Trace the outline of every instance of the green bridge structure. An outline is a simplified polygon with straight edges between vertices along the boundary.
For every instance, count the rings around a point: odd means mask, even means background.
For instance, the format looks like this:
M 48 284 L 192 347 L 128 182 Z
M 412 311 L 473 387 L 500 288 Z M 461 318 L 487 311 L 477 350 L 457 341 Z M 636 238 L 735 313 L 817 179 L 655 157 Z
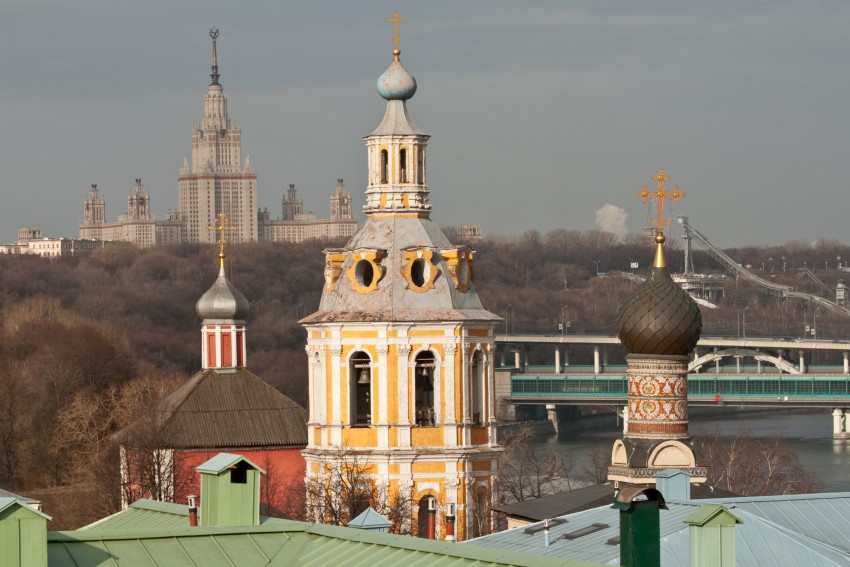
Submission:
M 789 408 L 821 408 L 832 411 L 834 438 L 850 438 L 850 343 L 842 340 L 811 340 L 776 338 L 753 338 L 705 337 L 696 346 L 689 366 L 688 399 L 691 406 L 716 406 Z M 496 394 L 501 406 L 513 414 L 519 405 L 545 405 L 551 420 L 557 420 L 557 406 L 605 406 L 620 409 L 627 404 L 627 378 L 625 366 L 606 363 L 612 350 L 622 348 L 616 336 L 581 335 L 567 336 L 497 335 L 499 360 L 496 364 Z M 545 366 L 524 364 L 523 357 L 529 346 L 539 347 L 548 343 L 554 346 L 554 364 Z M 593 365 L 570 364 L 570 349 L 580 345 L 593 351 Z M 836 365 L 813 365 L 808 363 L 820 351 L 839 351 L 844 363 Z

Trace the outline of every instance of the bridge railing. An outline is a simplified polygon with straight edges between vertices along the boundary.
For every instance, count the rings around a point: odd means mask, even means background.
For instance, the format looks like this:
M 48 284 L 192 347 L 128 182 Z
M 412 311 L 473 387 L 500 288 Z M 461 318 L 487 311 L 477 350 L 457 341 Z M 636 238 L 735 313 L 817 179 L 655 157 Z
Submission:
M 688 379 L 688 397 L 714 396 L 755 397 L 775 396 L 814 397 L 850 397 L 850 377 L 798 375 L 749 376 L 743 375 L 690 375 Z M 606 376 L 566 376 L 550 375 L 511 375 L 511 397 L 549 397 L 554 398 L 563 397 L 624 396 L 628 394 L 626 377 Z

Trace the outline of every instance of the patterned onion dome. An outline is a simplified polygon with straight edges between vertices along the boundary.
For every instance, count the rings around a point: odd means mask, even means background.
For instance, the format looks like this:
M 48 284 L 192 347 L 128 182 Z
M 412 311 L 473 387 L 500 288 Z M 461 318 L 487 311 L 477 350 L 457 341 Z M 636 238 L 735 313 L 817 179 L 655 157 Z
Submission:
M 382 98 L 389 100 L 407 100 L 413 97 L 417 88 L 416 80 L 405 68 L 399 60 L 400 51 L 397 48 L 394 52 L 394 60 L 383 74 L 377 79 L 377 89 Z
M 250 304 L 246 298 L 227 278 L 222 267 L 216 280 L 212 287 L 202 295 L 196 305 L 196 311 L 203 320 L 245 320 L 250 310 Z
M 651 355 L 688 355 L 699 340 L 702 325 L 701 314 L 695 301 L 674 282 L 664 267 L 654 267 L 650 276 L 619 308 L 617 316 L 618 336 L 629 353 Z

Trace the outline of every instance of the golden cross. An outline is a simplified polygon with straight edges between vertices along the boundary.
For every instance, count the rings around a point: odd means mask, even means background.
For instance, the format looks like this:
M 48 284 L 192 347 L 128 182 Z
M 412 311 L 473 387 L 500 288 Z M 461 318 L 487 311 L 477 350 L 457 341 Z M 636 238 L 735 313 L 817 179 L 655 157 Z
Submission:
M 219 232 L 217 242 L 219 250 L 220 267 L 224 267 L 224 259 L 225 257 L 224 250 L 227 243 L 225 237 L 225 231 L 237 231 L 236 227 L 231 225 L 225 213 L 222 212 L 215 216 L 215 225 L 210 225 L 207 230 Z
M 637 196 L 641 198 L 643 203 L 647 203 L 648 199 L 653 198 L 657 200 L 657 204 L 658 210 L 656 219 L 652 221 L 657 230 L 657 234 L 663 234 L 664 226 L 670 223 L 670 218 L 664 219 L 664 199 L 671 199 L 674 204 L 678 204 L 679 200 L 686 195 L 675 185 L 672 192 L 665 191 L 664 184 L 670 179 L 661 168 L 658 172 L 652 179 L 657 182 L 657 190 L 651 193 L 647 185 L 643 186 L 641 191 L 637 192 Z
M 393 23 L 395 32 L 393 37 L 394 45 L 395 50 L 398 50 L 399 38 L 400 38 L 399 31 L 399 24 L 404 23 L 408 23 L 408 21 L 401 19 L 398 11 L 394 11 L 392 19 L 387 19 L 386 22 L 389 23 Z

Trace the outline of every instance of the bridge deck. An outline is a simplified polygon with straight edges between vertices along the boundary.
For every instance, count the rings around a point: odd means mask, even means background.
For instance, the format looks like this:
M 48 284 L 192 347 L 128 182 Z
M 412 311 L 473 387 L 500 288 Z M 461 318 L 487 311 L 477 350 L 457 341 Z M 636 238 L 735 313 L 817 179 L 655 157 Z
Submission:
M 694 405 L 714 405 L 718 403 L 731 403 L 745 405 L 778 405 L 800 407 L 820 406 L 833 407 L 850 405 L 850 376 L 841 374 L 799 375 L 777 374 L 690 374 L 688 378 L 688 401 Z M 509 403 L 549 403 L 575 405 L 595 405 L 624 404 L 627 398 L 627 379 L 626 375 L 523 374 L 511 376 Z

